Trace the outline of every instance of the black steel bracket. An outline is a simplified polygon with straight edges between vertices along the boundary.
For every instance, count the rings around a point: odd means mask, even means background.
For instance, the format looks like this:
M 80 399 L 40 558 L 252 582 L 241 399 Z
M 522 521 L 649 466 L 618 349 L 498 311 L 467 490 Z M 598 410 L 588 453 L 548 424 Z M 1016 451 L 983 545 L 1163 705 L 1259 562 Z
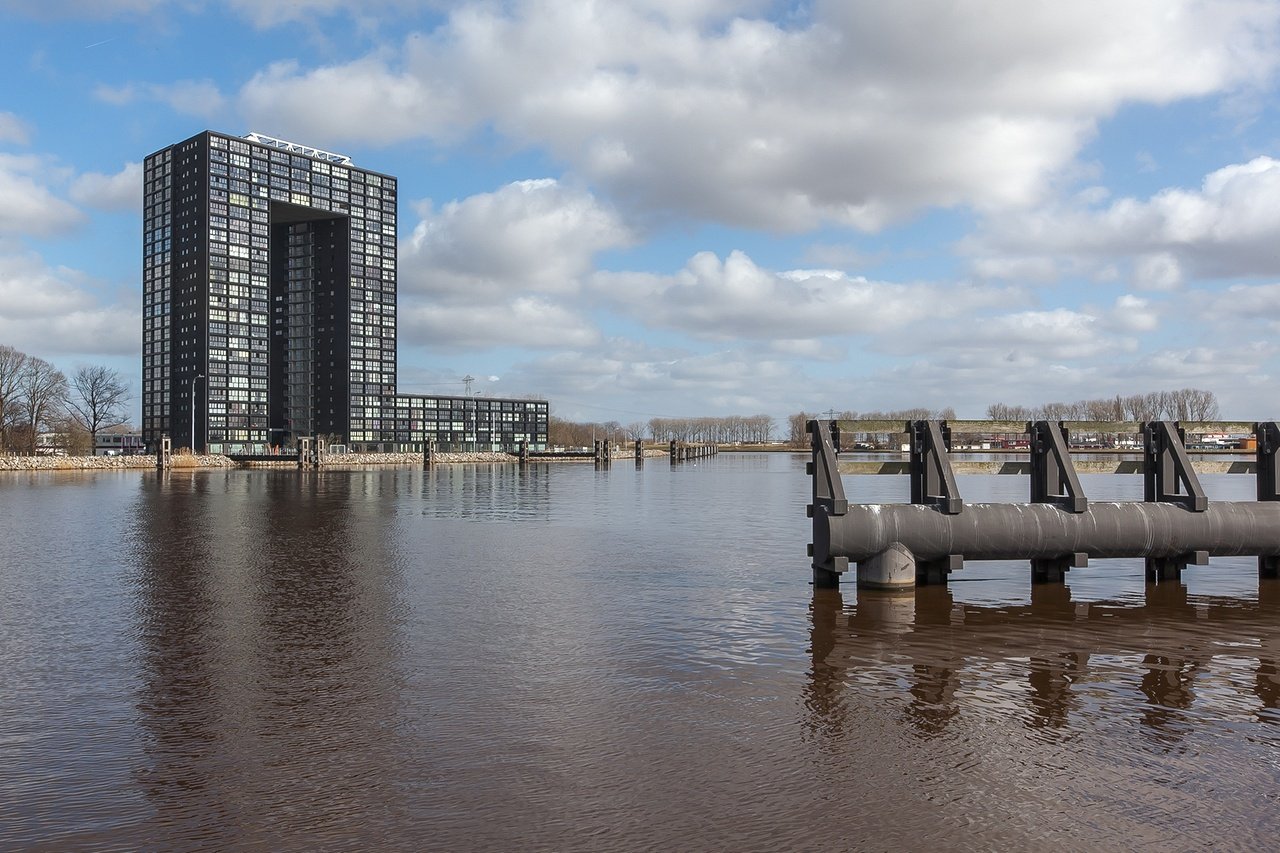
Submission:
M 1068 431 L 1062 422 L 1036 421 L 1027 423 L 1027 431 L 1030 435 L 1031 476 L 1030 481 L 1030 500 L 1034 503 L 1048 503 L 1056 505 L 1071 513 L 1085 513 L 1088 503 L 1084 495 L 1068 449 Z
M 951 431 L 946 421 L 924 420 L 906 421 L 906 429 L 910 443 L 910 455 L 911 503 L 935 505 L 945 514 L 958 514 L 962 511 L 963 505 L 947 453 L 951 443 Z
M 1088 566 L 1088 554 L 1083 552 L 1074 552 L 1060 557 L 1046 558 L 1036 558 L 1031 560 L 1032 576 L 1033 583 L 1046 583 L 1061 582 L 1064 578 L 1065 573 L 1072 568 L 1080 568 Z
M 832 422 L 812 420 L 807 424 L 811 439 L 812 460 L 805 465 L 812 482 L 812 502 L 806 508 L 807 517 L 814 518 L 820 514 L 827 516 L 842 516 L 848 513 L 848 503 L 839 472 L 836 452 L 832 437 Z M 834 556 L 829 553 L 829 538 L 818 535 L 824 525 L 814 521 L 814 541 L 808 545 L 808 554 L 812 559 L 815 586 L 836 586 L 840 575 L 848 571 L 849 561 L 847 556 L 840 555 Z
M 1261 501 L 1280 501 L 1280 428 L 1275 421 L 1255 423 L 1253 428 L 1256 439 L 1256 477 L 1257 499 Z M 1262 555 L 1258 557 L 1259 578 L 1280 578 L 1280 555 Z
M 1164 580 L 1179 580 L 1183 569 L 1190 565 L 1208 565 L 1208 551 L 1200 550 L 1170 557 L 1156 558 L 1151 557 L 1145 558 L 1145 574 L 1147 582 L 1158 582 Z
M 1146 501 L 1178 503 L 1195 512 L 1204 512 L 1207 508 L 1208 500 L 1188 457 L 1184 445 L 1185 433 L 1176 422 L 1156 421 L 1141 423 L 1144 440 L 1144 481 Z
M 808 424 L 811 437 L 812 460 L 808 465 L 808 474 L 812 477 L 813 502 L 808 509 L 808 516 L 812 518 L 816 507 L 822 506 L 828 515 L 839 516 L 846 514 L 848 506 L 837 465 L 836 454 L 827 422 L 812 420 Z
M 917 562 L 917 568 L 916 581 L 918 586 L 943 584 L 947 583 L 948 576 L 951 572 L 963 569 L 963 555 L 952 554 L 933 560 L 923 560 Z

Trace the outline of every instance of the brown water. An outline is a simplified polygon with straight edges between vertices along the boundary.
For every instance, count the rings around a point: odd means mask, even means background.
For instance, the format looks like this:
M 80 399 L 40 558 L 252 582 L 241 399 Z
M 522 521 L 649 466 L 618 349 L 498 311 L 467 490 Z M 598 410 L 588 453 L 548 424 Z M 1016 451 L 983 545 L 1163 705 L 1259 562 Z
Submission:
M 1187 570 L 1186 583 L 1146 587 L 1135 561 L 1102 562 L 1070 573 L 1068 586 L 1031 588 L 1025 564 L 970 564 L 950 584 L 904 596 L 816 592 L 808 584 L 805 460 L 778 455 L 724 455 L 673 469 L 662 461 L 598 472 L 588 466 L 440 467 L 434 470 L 48 474 L 0 476 L 0 846 L 9 849 L 553 849 L 557 850 L 1028 849 L 1270 849 L 1280 825 L 1280 584 L 1259 585 L 1252 560 L 1224 560 Z M 1027 485 L 1018 477 L 961 478 L 968 500 L 1020 500 Z M 906 478 L 847 478 L 853 500 L 905 500 Z M 1140 478 L 1090 476 L 1082 482 L 1092 498 L 1141 498 Z M 1248 498 L 1251 477 L 1205 477 L 1211 498 Z

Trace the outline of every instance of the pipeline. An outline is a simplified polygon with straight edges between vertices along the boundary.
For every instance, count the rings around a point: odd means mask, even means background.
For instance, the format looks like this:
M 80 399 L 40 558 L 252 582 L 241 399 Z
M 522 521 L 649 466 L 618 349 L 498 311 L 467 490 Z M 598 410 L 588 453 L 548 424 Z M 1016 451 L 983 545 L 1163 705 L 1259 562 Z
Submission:
M 1033 582 L 1060 581 L 1065 570 L 1087 566 L 1090 558 L 1145 558 L 1148 581 L 1177 579 L 1187 565 L 1204 565 L 1211 556 L 1258 556 L 1260 577 L 1280 577 L 1280 430 L 1275 422 L 1257 423 L 1257 502 L 1209 502 L 1187 456 L 1177 423 L 1150 422 L 1139 425 L 1144 437 L 1145 501 L 1100 503 L 1087 500 L 1070 459 L 1065 426 L 1044 421 L 1026 424 L 1031 440 L 1030 504 L 963 503 L 947 457 L 951 436 L 945 421 L 913 421 L 905 424 L 910 444 L 911 504 L 851 505 L 845 496 L 837 465 L 838 431 L 831 422 L 811 421 L 813 501 L 808 510 L 813 522 L 812 562 L 815 585 L 832 586 L 856 563 L 859 585 L 898 588 L 946 581 L 947 575 L 971 560 L 1030 560 Z

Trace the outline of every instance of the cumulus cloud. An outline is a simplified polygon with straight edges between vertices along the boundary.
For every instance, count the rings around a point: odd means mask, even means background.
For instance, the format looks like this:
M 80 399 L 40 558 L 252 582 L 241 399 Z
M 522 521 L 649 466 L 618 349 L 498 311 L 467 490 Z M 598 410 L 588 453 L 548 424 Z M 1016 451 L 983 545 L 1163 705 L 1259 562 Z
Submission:
M 110 175 L 98 173 L 85 173 L 74 180 L 70 188 L 70 196 L 77 203 L 105 210 L 140 211 L 142 206 L 142 188 L 143 180 L 142 165 L 138 163 L 127 163 L 119 172 Z
M 601 251 L 630 245 L 634 238 L 615 213 L 585 191 L 568 187 L 552 179 L 513 182 L 492 193 L 484 193 L 446 204 L 438 211 L 424 204 L 421 219 L 400 249 L 401 288 L 440 299 L 463 299 L 471 304 L 517 293 L 571 293 L 579 290 L 581 279 L 592 270 L 593 257 Z
M 72 205 L 54 195 L 48 187 L 48 183 L 61 179 L 61 170 L 54 166 L 48 158 L 26 155 L 22 156 L 0 153 L 0 213 L 0 236 L 7 234 L 20 234 L 47 236 L 66 232 L 83 221 L 83 215 Z
M 706 340 L 752 339 L 757 340 L 787 339 L 802 340 L 841 335 L 890 333 L 916 321 L 960 316 L 983 307 L 1002 304 L 1018 297 L 1009 290 L 959 284 L 900 284 L 877 282 L 831 270 L 799 270 L 776 272 L 760 267 L 742 251 L 733 251 L 723 260 L 711 252 L 698 253 L 675 275 L 599 272 L 590 281 L 593 297 L 654 327 L 672 328 Z
M 1044 364 L 1059 361 L 1085 363 L 1104 355 L 1135 348 L 1135 341 L 1115 335 L 1096 313 L 1062 308 L 1044 310 L 1032 310 L 969 318 L 962 324 L 935 330 L 928 348 L 934 352 L 946 352 L 948 361 L 966 358 L 978 360 L 991 366 L 1015 364 Z M 919 351 L 912 339 L 899 337 L 885 343 L 889 351 L 905 356 Z
M 1154 331 L 1159 327 L 1161 313 L 1158 306 L 1150 300 L 1131 294 L 1126 294 L 1117 298 L 1107 323 L 1120 332 L 1135 333 L 1146 333 Z
M 0 250 L 0 341 L 43 357 L 64 354 L 120 355 L 136 353 L 139 349 L 140 316 L 136 311 L 117 305 L 105 304 L 93 294 L 93 283 L 81 273 L 65 268 L 49 268 L 34 254 Z
M 1170 290 L 1182 287 L 1187 277 L 1280 276 L 1280 243 L 1274 236 L 1280 232 L 1280 160 L 1263 156 L 1242 164 L 1230 164 L 1207 175 L 1199 189 L 1167 188 L 1146 199 L 1118 198 L 1095 206 L 1086 198 L 1015 217 L 999 217 L 989 220 L 978 235 L 965 241 L 965 250 L 975 257 L 975 266 L 989 274 L 997 274 L 1002 265 L 1014 270 L 1027 265 L 1089 266 L 1102 278 L 1118 263 L 1124 264 L 1135 287 L 1148 290 Z
M 1276 66 L 1276 29 L 1280 8 L 1262 0 L 1244 0 L 1226 6 L 1164 0 L 1059 4 L 953 3 L 816 2 L 782 24 L 718 3 L 549 4 L 518 0 L 508 4 L 464 4 L 434 31 L 409 37 L 399 50 L 319 68 L 280 63 L 256 75 L 239 93 L 240 108 L 254 120 L 272 118 L 283 133 L 309 139 L 378 144 L 415 137 L 451 143 L 475 128 L 493 128 L 515 142 L 544 148 L 637 210 L 678 214 L 777 230 L 801 230 L 827 221 L 873 231 L 929 206 L 969 205 L 989 211 L 1034 204 L 1092 135 L 1097 122 L 1127 102 L 1161 103 L 1234 91 L 1264 81 Z
M 536 297 L 519 297 L 503 302 L 445 305 L 408 299 L 400 313 L 399 336 L 402 343 L 438 350 L 466 348 L 479 350 L 503 347 L 556 348 L 579 348 L 594 345 L 600 338 L 598 331 L 583 317 L 571 309 Z
M 614 213 L 584 190 L 568 187 L 551 178 L 516 182 L 436 208 L 428 202 L 419 206 L 421 218 L 399 250 L 401 297 L 405 304 L 399 324 L 406 343 L 437 349 L 519 346 L 542 348 L 593 346 L 601 337 L 576 301 L 600 251 L 630 245 L 634 237 Z
M 804 369 L 787 359 L 764 357 L 754 348 L 726 348 L 708 352 L 652 347 L 636 341 L 610 338 L 593 350 L 555 352 L 522 364 L 504 376 L 504 384 L 541 389 L 552 400 L 558 416 L 582 420 L 616 419 L 622 422 L 643 421 L 653 417 L 712 412 L 745 414 L 771 410 L 781 402 L 799 407 L 804 394 L 808 394 Z

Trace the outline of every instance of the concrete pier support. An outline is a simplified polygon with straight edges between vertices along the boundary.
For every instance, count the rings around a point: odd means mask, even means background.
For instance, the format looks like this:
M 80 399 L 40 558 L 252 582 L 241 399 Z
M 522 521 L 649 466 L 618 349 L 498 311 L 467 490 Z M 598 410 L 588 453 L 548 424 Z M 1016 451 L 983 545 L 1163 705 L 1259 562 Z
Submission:
M 857 584 L 858 588 L 879 589 L 913 589 L 916 583 L 917 566 L 915 557 L 909 549 L 899 543 L 893 543 L 885 550 L 866 560 L 857 563 Z
M 166 435 L 160 438 L 156 453 L 157 469 L 162 470 L 169 469 L 172 464 L 172 439 Z
M 429 469 L 435 464 L 436 448 L 436 443 L 433 441 L 426 441 L 423 446 L 423 464 L 424 470 Z M 520 461 L 522 465 L 526 459 L 523 454 Z M 523 453 L 523 443 L 522 445 L 522 455 Z

